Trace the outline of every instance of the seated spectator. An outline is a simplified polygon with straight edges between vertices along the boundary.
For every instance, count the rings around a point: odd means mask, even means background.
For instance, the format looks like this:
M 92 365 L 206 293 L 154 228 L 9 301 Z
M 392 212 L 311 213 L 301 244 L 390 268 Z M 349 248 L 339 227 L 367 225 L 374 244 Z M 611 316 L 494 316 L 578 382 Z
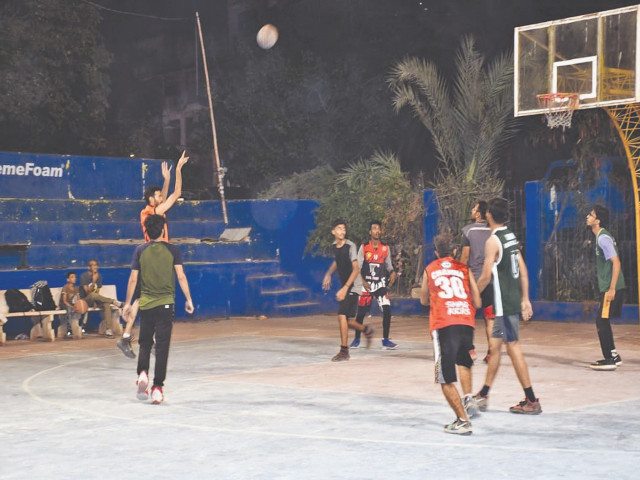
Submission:
M 76 284 L 77 276 L 75 271 L 69 271 L 66 276 L 67 278 L 67 284 L 62 289 L 61 294 L 60 307 L 67 310 L 67 314 L 61 318 L 60 328 L 66 328 L 67 335 L 71 335 L 71 324 L 79 321 L 82 315 L 76 312 L 74 306 L 80 297 L 80 289 Z
M 80 280 L 80 298 L 84 299 L 88 303 L 89 307 L 96 307 L 101 309 L 100 314 L 106 328 L 105 336 L 112 338 L 113 336 L 111 321 L 112 317 L 110 309 L 110 304 L 122 309 L 123 303 L 115 299 L 102 296 L 99 292 L 103 285 L 102 276 L 98 270 L 98 261 L 92 258 L 88 263 L 88 270 L 81 275 Z

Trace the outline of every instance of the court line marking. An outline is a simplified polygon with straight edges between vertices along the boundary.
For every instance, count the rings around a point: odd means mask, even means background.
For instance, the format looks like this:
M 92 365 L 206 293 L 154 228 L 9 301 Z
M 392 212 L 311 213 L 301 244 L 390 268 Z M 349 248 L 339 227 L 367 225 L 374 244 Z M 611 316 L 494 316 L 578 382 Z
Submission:
M 380 439 L 326 435 L 300 434 L 288 432 L 280 432 L 247 428 L 240 429 L 170 421 L 136 417 L 134 418 L 119 415 L 107 414 L 77 407 L 71 407 L 67 404 L 49 400 L 35 393 L 31 388 L 30 383 L 35 379 L 52 371 L 64 368 L 71 365 L 97 360 L 116 355 L 109 355 L 100 357 L 96 356 L 82 359 L 41 370 L 23 380 L 22 385 L 23 390 L 34 400 L 47 405 L 51 405 L 61 409 L 85 413 L 97 417 L 138 423 L 153 426 L 166 426 L 204 431 L 243 435 L 255 435 L 285 438 L 293 438 L 324 441 L 336 441 L 353 443 L 399 445 L 421 447 L 473 448 L 478 450 L 485 449 L 508 451 L 529 451 L 553 453 L 568 453 L 579 454 L 592 453 L 592 449 L 585 449 L 546 447 L 532 449 L 519 446 L 487 444 L 480 445 L 468 443 L 433 441 L 433 442 Z M 630 455 L 637 455 L 638 451 L 611 449 L 598 451 L 604 453 Z M 606 405 L 622 402 L 610 402 Z M 160 406 L 156 408 L 164 408 Z

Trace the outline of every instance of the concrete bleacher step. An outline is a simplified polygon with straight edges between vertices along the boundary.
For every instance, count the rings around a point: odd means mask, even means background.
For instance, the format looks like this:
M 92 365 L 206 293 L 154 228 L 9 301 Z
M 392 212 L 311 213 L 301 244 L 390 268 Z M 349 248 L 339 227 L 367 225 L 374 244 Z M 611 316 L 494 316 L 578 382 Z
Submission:
M 0 221 L 0 243 L 18 243 L 29 242 L 33 244 L 71 244 L 86 240 L 115 239 L 138 239 L 142 242 L 142 233 L 140 223 L 138 219 L 130 221 L 76 221 Z M 187 237 L 217 239 L 225 232 L 225 225 L 223 221 L 182 220 L 170 221 L 169 228 L 170 238 Z
M 137 244 L 141 242 L 122 244 L 93 244 L 85 245 L 71 244 L 49 245 L 31 245 L 26 252 L 26 262 L 29 268 L 33 269 L 52 268 L 76 268 L 80 265 L 84 268 L 90 259 L 95 258 L 100 260 L 101 267 L 126 266 L 131 264 L 132 256 Z M 201 242 L 184 244 L 179 245 L 185 263 L 208 263 L 242 261 L 256 258 L 250 242 L 233 243 L 205 243 Z M 19 261 L 17 256 L 2 255 L 0 259 L 0 269 L 9 270 L 15 269 Z M 265 259 L 270 257 L 264 256 L 256 259 Z
M 272 274 L 263 274 L 247 277 L 246 281 L 248 289 L 249 306 L 256 314 L 302 315 L 316 313 L 321 305 L 313 299 L 312 291 L 298 283 L 295 275 L 279 272 Z
M 140 212 L 144 206 L 144 202 L 140 200 L 84 200 L 62 199 L 34 199 L 0 198 L 0 209 L 3 213 L 3 221 L 32 221 L 36 219 L 40 221 L 91 221 L 95 222 L 114 221 L 135 221 L 139 219 Z M 172 208 L 169 214 L 171 221 L 183 220 L 220 221 L 223 217 L 220 202 L 214 201 L 186 201 L 176 203 Z
M 293 285 L 296 279 L 295 275 L 288 273 L 274 272 L 276 273 L 270 274 L 254 275 L 246 278 L 247 283 L 252 285 L 261 290 L 266 290 L 278 288 L 285 288 L 291 285 Z

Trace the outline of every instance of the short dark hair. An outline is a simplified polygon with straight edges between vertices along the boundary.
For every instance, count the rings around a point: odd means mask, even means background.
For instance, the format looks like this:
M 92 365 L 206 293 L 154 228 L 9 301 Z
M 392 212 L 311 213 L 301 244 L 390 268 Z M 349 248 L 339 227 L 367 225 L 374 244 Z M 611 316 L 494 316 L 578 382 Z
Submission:
M 505 199 L 501 198 L 493 198 L 488 202 L 488 206 L 487 210 L 492 216 L 495 223 L 503 224 L 507 222 L 509 218 L 509 212 L 508 203 Z
M 486 214 L 488 206 L 487 202 L 483 200 L 479 200 L 478 202 L 477 200 L 477 210 L 480 214 L 481 218 L 486 221 Z
M 145 229 L 150 239 L 155 240 L 162 236 L 163 231 L 165 223 L 165 218 L 161 215 L 152 214 L 154 215 L 148 215 L 144 223 Z
M 373 225 L 378 225 L 381 229 L 382 227 L 382 223 L 378 220 L 372 220 L 369 225 L 369 229 L 370 231 Z
M 154 185 L 146 188 L 143 195 L 144 195 L 144 199 L 147 205 L 151 204 L 150 203 L 148 199 L 154 196 L 156 191 L 162 191 L 162 187 Z
M 593 210 L 595 213 L 596 217 L 599 221 L 600 228 L 606 228 L 609 224 L 609 211 L 605 206 L 598 204 L 593 205 Z
M 73 271 L 68 271 L 66 275 L 67 280 L 71 275 L 75 275 L 77 276 L 76 272 L 72 270 Z
M 344 219 L 340 218 L 336 219 L 335 219 L 332 224 L 332 229 L 333 229 L 339 225 L 344 225 L 346 228 L 347 224 L 346 221 Z
M 435 249 L 440 257 L 453 256 L 454 251 L 455 247 L 455 241 L 453 235 L 449 232 L 442 232 L 435 237 L 433 241 Z

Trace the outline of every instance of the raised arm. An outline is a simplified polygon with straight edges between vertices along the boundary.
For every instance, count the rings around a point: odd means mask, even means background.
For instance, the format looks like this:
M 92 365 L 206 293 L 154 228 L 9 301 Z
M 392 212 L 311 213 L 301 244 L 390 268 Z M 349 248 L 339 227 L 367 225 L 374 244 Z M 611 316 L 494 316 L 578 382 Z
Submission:
M 188 161 L 189 157 L 185 155 L 187 151 L 183 151 L 181 158 L 180 158 L 176 167 L 176 176 L 174 192 L 162 203 L 156 207 L 156 214 L 161 215 L 165 213 L 174 205 L 177 200 L 182 194 L 182 168 Z
M 167 198 L 170 183 L 172 166 L 170 162 L 164 161 L 162 164 L 162 175 L 164 180 L 161 192 L 162 192 L 162 198 Z

